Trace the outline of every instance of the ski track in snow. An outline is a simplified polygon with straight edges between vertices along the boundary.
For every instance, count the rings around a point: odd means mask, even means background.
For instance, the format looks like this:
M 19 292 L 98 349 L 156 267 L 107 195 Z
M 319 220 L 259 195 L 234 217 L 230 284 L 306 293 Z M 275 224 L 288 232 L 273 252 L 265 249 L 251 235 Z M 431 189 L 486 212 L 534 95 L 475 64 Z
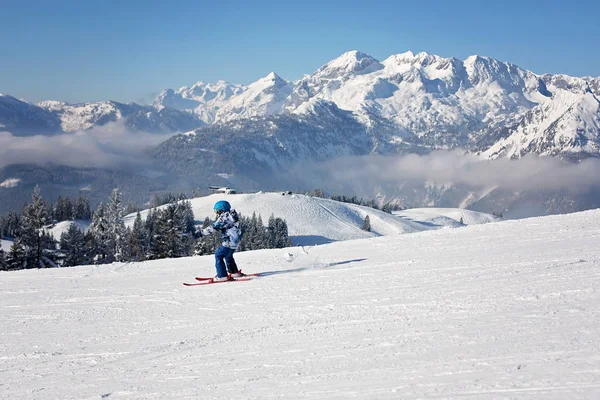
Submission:
M 214 274 L 213 257 L 196 257 L 110 265 L 0 273 L 0 312 L 2 341 L 0 345 L 0 399 L 172 399 L 350 399 L 447 398 L 482 399 L 600 399 L 600 253 L 600 209 L 587 212 L 341 242 L 301 249 L 265 250 L 236 254 L 239 265 L 249 272 L 263 272 L 263 276 L 248 282 L 184 288 L 197 275 Z

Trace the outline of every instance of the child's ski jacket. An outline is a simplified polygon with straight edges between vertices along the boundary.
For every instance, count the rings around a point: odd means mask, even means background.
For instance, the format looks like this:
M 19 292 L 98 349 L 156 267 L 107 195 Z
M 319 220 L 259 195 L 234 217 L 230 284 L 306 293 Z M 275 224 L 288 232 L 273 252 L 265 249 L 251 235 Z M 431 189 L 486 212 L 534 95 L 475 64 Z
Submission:
M 220 231 L 223 240 L 222 245 L 232 249 L 238 249 L 242 234 L 239 221 L 239 217 L 237 213 L 233 208 L 232 210 L 221 213 L 217 219 L 209 226 L 201 231 L 204 236 L 216 231 Z

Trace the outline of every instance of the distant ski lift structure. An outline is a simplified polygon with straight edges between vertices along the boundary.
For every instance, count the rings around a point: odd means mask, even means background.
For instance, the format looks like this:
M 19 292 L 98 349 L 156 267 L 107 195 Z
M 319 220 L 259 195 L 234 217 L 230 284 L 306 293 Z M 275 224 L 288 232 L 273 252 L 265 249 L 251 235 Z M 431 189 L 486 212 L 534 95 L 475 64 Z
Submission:
M 223 194 L 233 194 L 237 193 L 236 189 L 227 187 L 223 187 L 209 186 L 209 190 L 210 189 L 214 192 L 212 193 Z

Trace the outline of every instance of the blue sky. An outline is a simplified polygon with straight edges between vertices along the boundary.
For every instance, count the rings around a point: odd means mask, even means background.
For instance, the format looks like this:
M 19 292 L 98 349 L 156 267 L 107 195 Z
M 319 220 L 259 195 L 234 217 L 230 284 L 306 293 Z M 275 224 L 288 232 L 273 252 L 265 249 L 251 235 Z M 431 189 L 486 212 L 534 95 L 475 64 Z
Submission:
M 38 1 L 0 0 L 0 92 L 31 101 L 52 99 L 73 102 L 106 100 L 147 102 L 161 89 L 190 85 L 200 80 L 213 82 L 222 79 L 236 83 L 247 84 L 273 71 L 288 80 L 298 79 L 346 51 L 356 49 L 382 60 L 395 53 L 424 51 L 442 56 L 463 59 L 474 53 L 513 63 L 537 73 L 564 73 L 577 76 L 600 76 L 600 53 L 598 21 L 600 2 L 596 1 L 496 1 L 380 1 L 376 0 L 316 1 L 176 1 Z

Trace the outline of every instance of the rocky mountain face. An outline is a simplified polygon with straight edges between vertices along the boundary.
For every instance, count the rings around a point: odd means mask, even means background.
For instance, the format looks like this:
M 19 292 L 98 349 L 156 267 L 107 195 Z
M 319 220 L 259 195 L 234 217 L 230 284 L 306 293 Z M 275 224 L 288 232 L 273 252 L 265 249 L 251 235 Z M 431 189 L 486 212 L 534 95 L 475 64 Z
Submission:
M 39 106 L 21 101 L 11 96 L 0 94 L 0 131 L 7 131 L 17 136 L 24 136 L 40 134 L 45 135 L 58 133 L 62 130 L 60 117 L 56 113 Z

